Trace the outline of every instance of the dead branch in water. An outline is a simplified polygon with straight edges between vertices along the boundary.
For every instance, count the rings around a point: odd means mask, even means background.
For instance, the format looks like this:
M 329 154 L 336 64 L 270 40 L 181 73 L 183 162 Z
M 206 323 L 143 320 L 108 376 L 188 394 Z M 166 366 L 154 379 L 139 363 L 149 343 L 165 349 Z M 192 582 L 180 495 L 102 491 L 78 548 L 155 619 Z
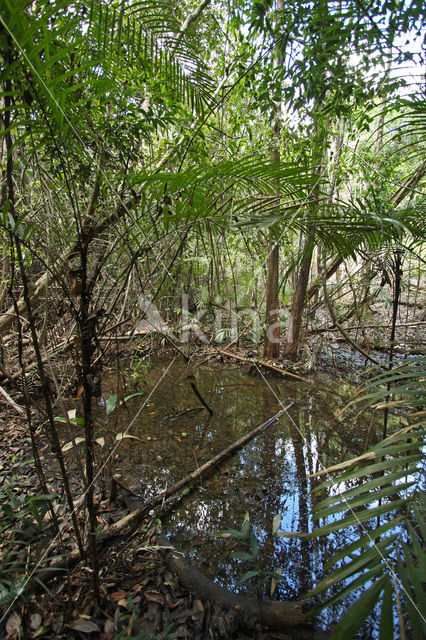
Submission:
M 203 398 L 196 385 L 195 382 L 191 381 L 190 384 L 193 391 L 196 396 L 204 407 L 209 413 L 211 415 L 215 414 L 214 413 L 213 411 Z
M 108 539 L 120 534 L 129 527 L 132 528 L 151 510 L 156 506 L 185 487 L 199 477 L 211 469 L 220 462 L 240 448 L 263 430 L 278 420 L 294 403 L 291 403 L 276 414 L 241 438 L 236 441 L 193 472 L 147 501 L 137 509 L 123 517 L 123 518 L 115 523 L 101 536 Z
M 218 349 L 218 351 L 221 355 L 232 358 L 247 364 L 256 365 L 270 370 L 277 373 L 305 382 L 309 382 L 307 379 L 287 371 L 281 368 L 264 361 L 255 359 L 247 358 L 232 353 L 224 350 Z

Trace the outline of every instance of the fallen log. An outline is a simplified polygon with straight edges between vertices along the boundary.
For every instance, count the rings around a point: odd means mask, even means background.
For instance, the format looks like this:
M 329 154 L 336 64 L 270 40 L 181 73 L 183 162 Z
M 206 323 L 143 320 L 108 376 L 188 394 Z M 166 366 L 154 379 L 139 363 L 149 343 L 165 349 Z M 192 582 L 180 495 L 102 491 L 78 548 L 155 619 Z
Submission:
M 247 364 L 256 365 L 270 370 L 277 373 L 299 380 L 303 382 L 309 382 L 307 379 L 287 371 L 281 368 L 264 361 L 250 358 L 246 358 L 221 349 L 217 349 L 218 353 L 226 357 L 229 357 Z
M 291 403 L 276 414 L 222 451 L 196 470 L 170 487 L 161 492 L 115 522 L 106 530 L 97 535 L 96 541 L 99 545 L 109 541 L 116 537 L 135 530 L 139 523 L 153 508 L 162 503 L 168 498 L 197 478 L 208 471 L 225 458 L 242 446 L 256 435 L 279 419 L 279 417 L 291 407 L 295 403 Z M 66 557 L 60 557 L 54 560 L 43 572 L 43 578 L 47 580 L 56 574 L 59 568 L 65 570 L 69 570 L 80 558 L 78 548 Z
M 218 603 L 223 609 L 235 609 L 239 611 L 239 617 L 247 629 L 253 629 L 258 623 L 272 630 L 279 630 L 283 631 L 287 628 L 300 627 L 306 626 L 307 634 L 298 637 L 312 638 L 312 626 L 307 624 L 305 613 L 308 608 L 306 602 L 300 601 L 280 601 L 260 600 L 232 592 L 210 580 L 187 562 L 176 552 L 168 549 L 166 557 L 166 564 L 171 571 L 178 575 L 181 585 L 187 590 L 196 594 L 202 600 Z

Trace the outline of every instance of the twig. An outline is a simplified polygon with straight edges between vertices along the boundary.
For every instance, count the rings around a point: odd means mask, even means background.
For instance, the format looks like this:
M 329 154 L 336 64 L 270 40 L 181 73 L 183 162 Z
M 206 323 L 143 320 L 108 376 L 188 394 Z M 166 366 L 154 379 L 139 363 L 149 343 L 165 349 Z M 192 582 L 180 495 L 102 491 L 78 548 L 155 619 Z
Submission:
M 213 411 L 203 398 L 200 393 L 195 383 L 196 382 L 191 381 L 190 384 L 192 389 L 194 393 L 208 412 L 212 415 L 215 413 Z
M 23 414 L 24 414 L 24 409 L 13 401 L 13 400 L 5 390 L 0 385 L 0 393 L 3 397 L 18 413 Z
M 221 355 L 232 358 L 247 364 L 254 364 L 260 367 L 266 368 L 270 370 L 295 379 L 305 382 L 309 382 L 307 379 L 297 375 L 289 372 L 281 368 L 261 360 L 252 359 L 243 357 L 224 350 L 218 349 L 218 351 Z

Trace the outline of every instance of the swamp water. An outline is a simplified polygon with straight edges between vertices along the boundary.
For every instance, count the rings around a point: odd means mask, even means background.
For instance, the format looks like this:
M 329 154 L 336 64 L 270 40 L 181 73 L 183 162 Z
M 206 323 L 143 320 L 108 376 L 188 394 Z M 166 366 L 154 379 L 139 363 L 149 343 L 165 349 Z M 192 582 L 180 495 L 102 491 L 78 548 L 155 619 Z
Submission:
M 137 438 L 124 439 L 119 446 L 112 471 L 120 475 L 122 481 L 147 499 L 184 477 L 289 404 L 290 408 L 274 423 L 196 482 L 163 519 L 163 528 L 171 543 L 208 577 L 229 588 L 243 591 L 258 597 L 271 598 L 272 577 L 265 575 L 254 577 L 236 586 L 239 579 L 248 571 L 257 569 L 282 572 L 283 579 L 275 584 L 272 597 L 278 599 L 300 598 L 324 577 L 323 564 L 348 538 L 346 533 L 309 541 L 299 537 L 272 537 L 273 517 L 281 515 L 280 532 L 305 533 L 312 531 L 313 523 L 310 514 L 317 498 L 310 493 L 322 480 L 309 477 L 320 470 L 362 453 L 368 432 L 371 444 L 375 444 L 375 434 L 368 419 L 348 410 L 341 419 L 336 415 L 350 400 L 355 387 L 337 379 L 317 377 L 306 383 L 274 376 L 252 375 L 245 369 L 217 362 L 188 367 L 179 359 L 172 360 L 155 360 L 132 388 L 128 384 L 125 395 L 139 391 L 144 394 L 128 400 L 125 407 L 113 412 L 108 420 L 108 427 Z M 250 552 L 244 541 L 214 536 L 225 529 L 240 529 L 246 512 L 259 549 L 257 566 L 241 558 L 231 559 L 230 552 Z M 104 404 L 109 392 L 116 393 L 118 376 L 111 375 L 104 383 Z M 201 405 L 191 387 L 193 381 L 214 412 L 212 417 Z M 327 612 L 328 622 L 339 617 L 342 610 L 338 604 L 334 611 Z

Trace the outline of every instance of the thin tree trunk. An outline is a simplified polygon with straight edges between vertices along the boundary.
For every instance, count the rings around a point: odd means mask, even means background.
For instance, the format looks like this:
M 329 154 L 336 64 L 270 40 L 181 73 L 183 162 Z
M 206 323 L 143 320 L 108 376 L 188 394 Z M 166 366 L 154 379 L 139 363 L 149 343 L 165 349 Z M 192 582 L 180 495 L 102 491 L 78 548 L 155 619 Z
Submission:
M 266 319 L 265 317 L 266 330 L 264 341 L 263 355 L 266 357 L 278 358 L 280 349 L 279 297 L 279 240 L 275 239 L 272 229 L 269 234 L 268 251 L 267 274 Z M 271 151 L 271 161 L 275 164 L 280 164 L 280 147 L 281 125 L 280 119 L 281 109 L 281 103 L 280 101 L 275 104 L 273 131 L 273 145 Z M 279 66 L 283 61 L 283 52 L 276 54 L 276 62 Z M 284 0 L 277 0 L 277 11 L 283 10 L 284 6 Z M 279 195 L 279 183 L 277 180 L 277 192 Z M 277 208 L 279 208 L 279 196 L 277 199 Z
M 263 352 L 265 357 L 277 358 L 279 356 L 280 340 L 279 307 L 278 289 L 279 285 L 279 247 L 277 242 L 270 250 L 268 256 L 267 284 L 266 307 L 266 329 L 264 341 L 264 347 Z M 271 240 L 273 243 L 273 238 L 271 234 Z
M 293 362 L 297 360 L 298 355 L 303 312 L 309 279 L 312 256 L 312 248 L 309 246 L 310 240 L 308 236 L 305 241 L 304 250 L 304 256 L 301 263 L 296 288 L 292 302 L 291 315 L 287 331 L 287 339 L 284 352 L 284 356 Z

